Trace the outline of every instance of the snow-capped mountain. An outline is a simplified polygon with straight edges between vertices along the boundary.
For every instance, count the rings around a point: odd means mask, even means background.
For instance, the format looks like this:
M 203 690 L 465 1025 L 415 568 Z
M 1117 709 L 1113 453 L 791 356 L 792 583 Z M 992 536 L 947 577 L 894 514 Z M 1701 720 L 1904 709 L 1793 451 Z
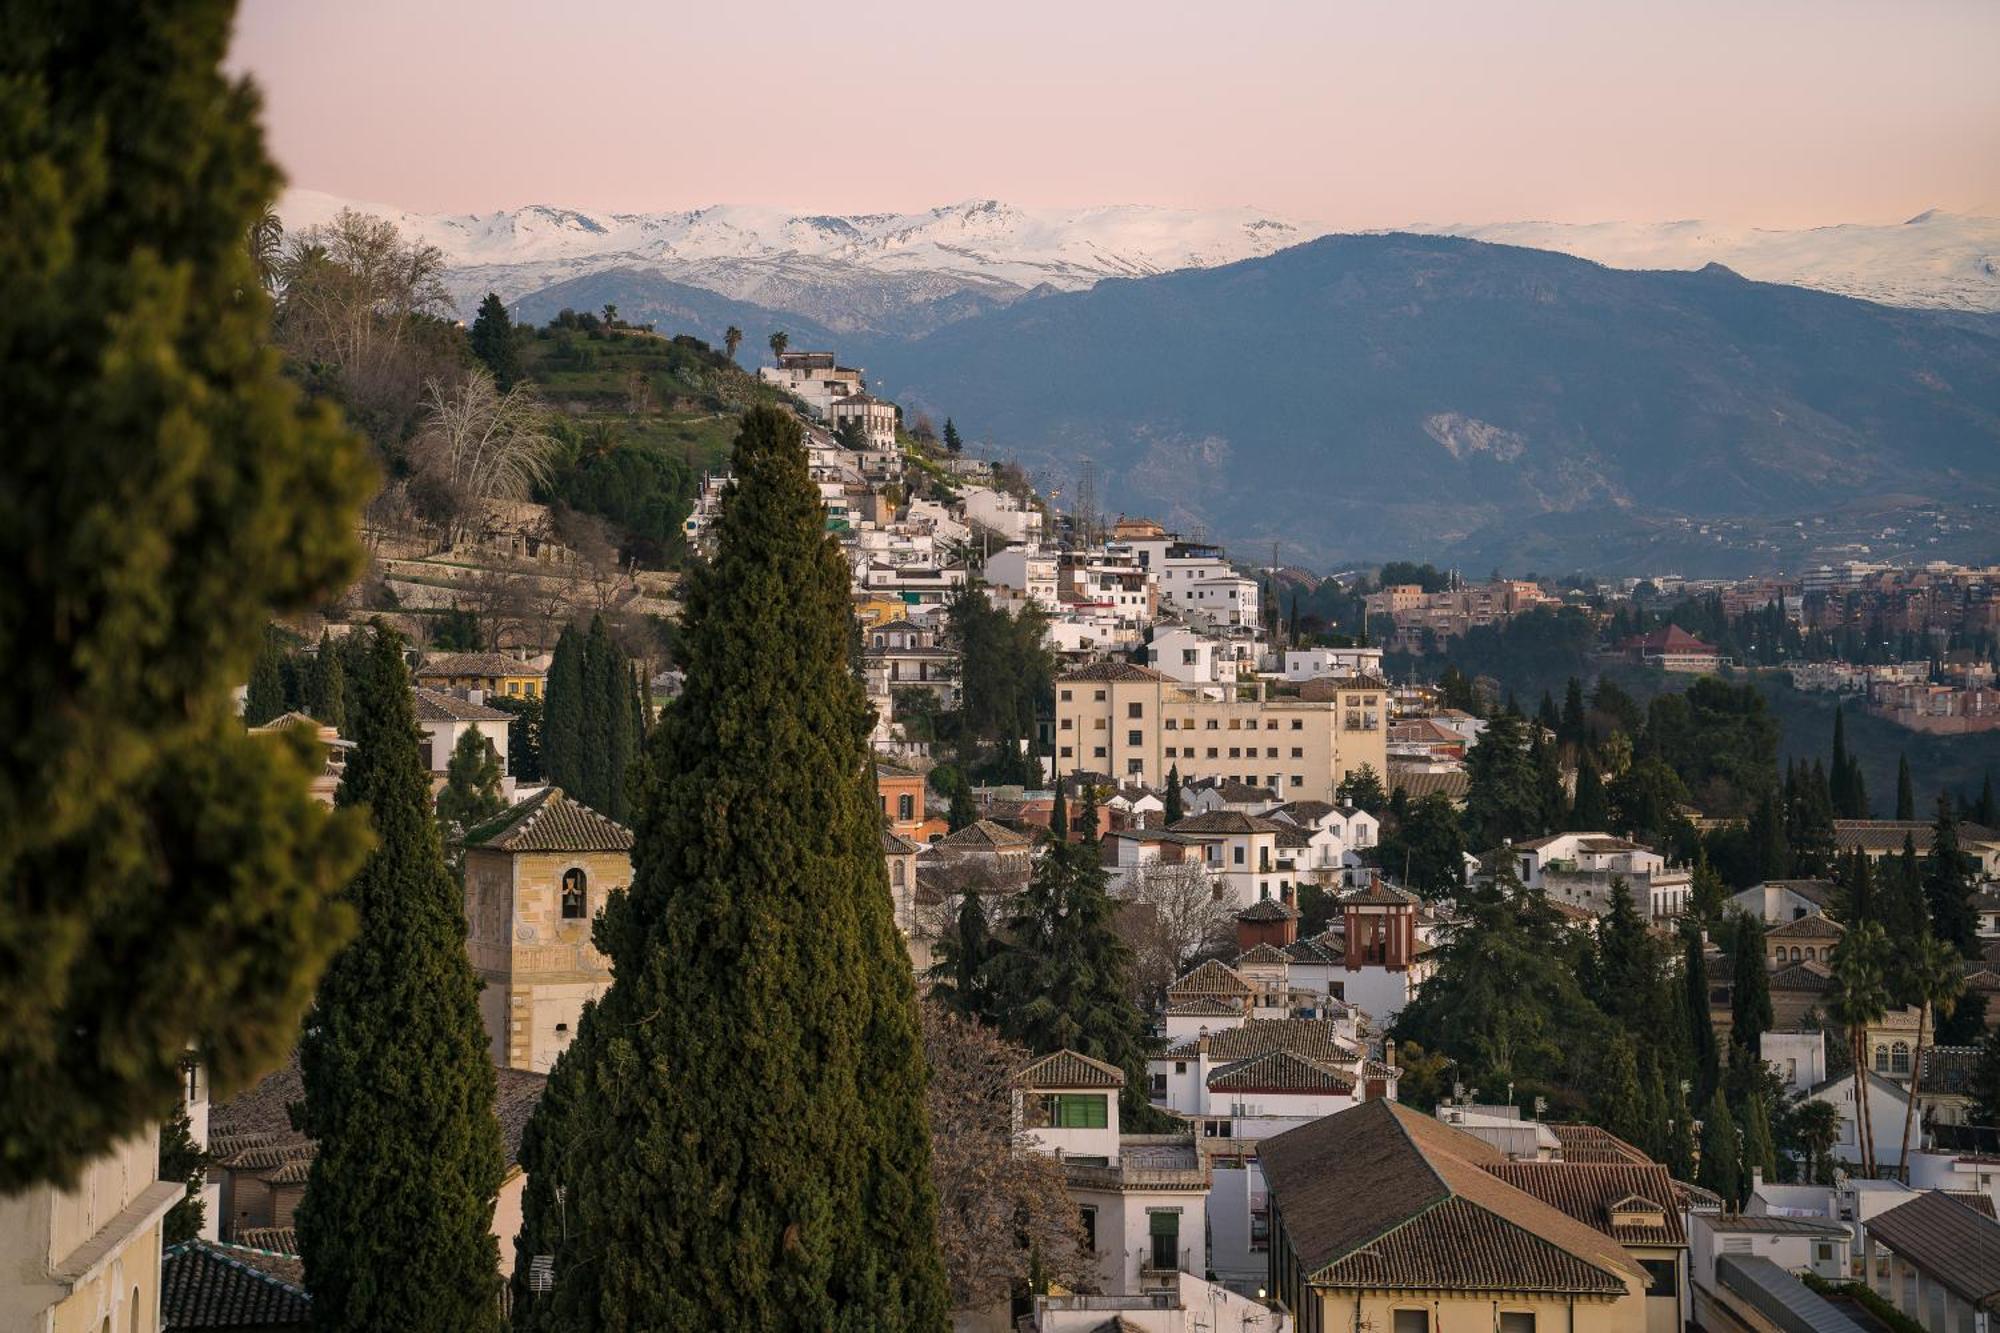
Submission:
M 346 201 L 314 191 L 292 190 L 280 202 L 280 216 L 291 231 L 328 222 L 345 206 L 391 219 L 407 234 L 435 244 L 447 256 L 453 297 L 468 307 L 489 289 L 510 301 L 559 282 L 610 269 L 636 269 L 772 309 L 797 311 L 834 328 L 887 328 L 910 323 L 894 317 L 899 307 L 928 307 L 968 293 L 1003 304 L 1035 289 L 1082 290 L 1107 277 L 1134 277 L 1267 255 L 1325 232 L 1249 209 L 1196 212 L 1136 206 L 1028 210 L 993 201 L 973 201 L 911 214 L 810 215 L 774 208 L 728 205 L 677 213 L 594 213 L 540 205 L 477 215 L 428 215 Z
M 1081 291 L 1108 277 L 1136 277 L 1257 258 L 1333 232 L 1335 228 L 1249 209 L 1193 211 L 1143 206 L 1028 209 L 993 201 L 971 201 L 921 212 L 832 216 L 737 204 L 670 213 L 609 213 L 537 205 L 483 214 L 433 215 L 352 202 L 310 190 L 291 190 L 278 210 L 291 231 L 328 222 L 345 206 L 382 217 L 444 251 L 453 297 L 467 312 L 488 289 L 510 301 L 589 275 L 629 269 L 769 310 L 793 312 L 833 330 L 912 335 L 1040 289 Z M 1932 212 L 1894 226 L 1844 225 L 1792 231 L 1752 229 L 1700 222 L 1567 224 L 1535 222 L 1413 225 L 1403 230 L 1465 237 L 1560 252 L 1621 268 L 1696 269 L 1718 262 L 1753 280 L 1787 283 L 1898 305 L 2000 312 L 2000 219 Z

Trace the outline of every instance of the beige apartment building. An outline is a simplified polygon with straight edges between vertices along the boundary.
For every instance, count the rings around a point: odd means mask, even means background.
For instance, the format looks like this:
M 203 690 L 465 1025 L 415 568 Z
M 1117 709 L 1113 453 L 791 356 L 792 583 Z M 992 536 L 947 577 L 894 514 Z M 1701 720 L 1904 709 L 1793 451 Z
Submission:
M 1099 772 L 1157 787 L 1176 768 L 1182 779 L 1225 778 L 1275 789 L 1283 800 L 1334 800 L 1335 790 L 1348 774 L 1366 765 L 1386 775 L 1387 687 L 1380 679 L 1363 677 L 1316 681 L 1299 695 L 1270 694 L 1264 687 L 1202 687 L 1182 684 L 1150 669 L 1122 662 L 1099 663 L 1065 675 L 1056 682 L 1056 764 L 1061 771 Z

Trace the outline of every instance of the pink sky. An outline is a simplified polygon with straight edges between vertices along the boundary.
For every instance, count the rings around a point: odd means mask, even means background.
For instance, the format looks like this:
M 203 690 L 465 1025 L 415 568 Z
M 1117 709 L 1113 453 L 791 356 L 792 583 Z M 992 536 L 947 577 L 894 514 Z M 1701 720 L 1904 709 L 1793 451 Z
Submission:
M 976 5 L 930 0 L 801 4 L 783 0 L 338 0 L 243 0 L 234 60 L 264 86 L 272 148 L 297 185 L 423 211 L 479 211 L 534 202 L 634 211 L 762 202 L 836 212 L 915 209 L 978 196 L 1025 204 L 1251 205 L 1340 226 L 1516 220 L 1703 219 L 1769 226 L 1898 221 L 1923 209 L 2000 213 L 2000 4 L 1989 0 L 1334 0 L 1213 4 L 1079 0 Z

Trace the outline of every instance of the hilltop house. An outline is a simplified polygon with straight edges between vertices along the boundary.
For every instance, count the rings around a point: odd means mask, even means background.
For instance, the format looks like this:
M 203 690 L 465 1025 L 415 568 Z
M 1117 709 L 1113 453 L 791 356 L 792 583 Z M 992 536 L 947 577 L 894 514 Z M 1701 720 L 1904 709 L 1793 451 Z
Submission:
M 485 696 L 542 697 L 547 675 L 547 665 L 502 653 L 431 653 L 424 656 L 413 674 L 417 685 L 445 692 L 481 691 L 480 703 Z
M 1685 867 L 1668 868 L 1664 856 L 1641 844 L 1602 832 L 1570 832 L 1512 844 L 1498 854 L 1513 857 L 1515 870 L 1525 888 L 1545 891 L 1551 900 L 1570 903 L 1602 916 L 1609 908 L 1613 881 L 1623 879 L 1639 911 L 1657 921 L 1683 915 L 1692 889 L 1692 873 Z
M 419 685 L 413 689 L 414 711 L 418 725 L 425 735 L 425 744 L 434 790 L 443 788 L 453 752 L 465 732 L 474 731 L 483 736 L 496 755 L 502 774 L 502 797 L 512 802 L 515 783 L 510 771 L 509 742 L 510 714 L 465 697 Z

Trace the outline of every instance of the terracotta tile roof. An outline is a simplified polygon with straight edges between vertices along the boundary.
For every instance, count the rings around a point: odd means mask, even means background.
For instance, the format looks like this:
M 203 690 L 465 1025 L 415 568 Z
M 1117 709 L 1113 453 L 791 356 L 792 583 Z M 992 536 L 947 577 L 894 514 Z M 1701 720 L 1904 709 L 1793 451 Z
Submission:
M 921 850 L 918 845 L 885 826 L 881 829 L 881 841 L 883 853 L 893 855 L 914 854 Z
M 519 1165 L 522 1139 L 526 1126 L 547 1087 L 548 1074 L 510 1068 L 497 1068 L 496 1115 L 500 1122 L 505 1162 L 510 1169 Z
M 294 1256 L 299 1254 L 295 1227 L 273 1227 L 240 1228 L 236 1231 L 235 1242 L 239 1245 L 277 1255 Z
M 1266 813 L 1268 818 L 1287 820 L 1302 827 L 1315 826 L 1335 811 L 1336 807 L 1329 803 L 1315 800 L 1299 800 L 1285 803 Z
M 1344 964 L 1346 955 L 1344 933 L 1329 930 L 1316 937 L 1296 940 L 1286 948 L 1287 957 L 1295 964 Z
M 1615 1241 L 1482 1169 L 1503 1159 L 1496 1148 L 1387 1099 L 1377 1099 L 1263 1141 L 1259 1151 L 1272 1202 L 1301 1269 L 1315 1286 L 1574 1294 L 1623 1296 L 1644 1276 Z
M 196 1240 L 169 1248 L 163 1256 L 161 1276 L 161 1323 L 171 1329 L 264 1329 L 308 1326 L 310 1319 L 310 1299 L 303 1286 L 303 1266 L 299 1260 L 234 1245 Z
M 1723 1208 L 1723 1201 L 1720 1195 L 1701 1186 L 1675 1178 L 1672 1182 L 1677 1200 L 1684 1210 L 1705 1213 L 1720 1213 Z
M 1240 968 L 1246 965 L 1273 964 L 1288 964 L 1289 958 L 1283 951 L 1268 943 L 1260 943 L 1250 950 L 1239 955 L 1235 960 L 1235 966 Z
M 1330 1018 L 1249 1020 L 1238 1026 L 1208 1033 L 1210 1059 L 1235 1062 L 1281 1049 L 1325 1064 L 1351 1064 L 1358 1053 L 1339 1039 L 1335 1024 Z M 1185 1039 L 1153 1058 L 1157 1059 L 1190 1059 L 1199 1052 L 1199 1037 Z
M 1168 677 L 1157 671 L 1122 661 L 1107 661 L 1091 664 L 1065 674 L 1058 678 L 1059 683 L 1083 682 L 1168 681 Z
M 1207 1085 L 1210 1091 L 1260 1093 L 1326 1092 L 1345 1095 L 1354 1092 L 1354 1082 L 1340 1071 L 1286 1050 L 1274 1050 L 1217 1068 L 1208 1076 Z
M 510 721 L 512 715 L 501 710 L 478 704 L 452 694 L 422 686 L 413 686 L 415 718 L 420 722 L 459 721 Z
M 1378 876 L 1371 876 L 1369 883 L 1366 887 L 1353 890 L 1341 896 L 1339 902 L 1343 905 L 1365 905 L 1406 906 L 1418 904 L 1421 900 L 1417 895 L 1396 887 Z
M 1032 845 L 1029 837 L 988 819 L 980 819 L 938 841 L 934 846 L 963 849 L 1006 849 L 1026 847 Z
M 1991 1301 L 2000 1301 L 2000 1225 L 1937 1191 L 1929 1191 L 1861 1223 L 1866 1232 L 1966 1301 L 1992 1309 Z
M 1567 1122 L 1546 1124 L 1561 1144 L 1564 1160 L 1579 1163 L 1617 1163 L 1631 1165 L 1651 1165 L 1651 1160 L 1642 1150 L 1599 1126 Z
M 1900 852 L 1907 836 L 1919 857 L 1928 854 L 1936 834 L 1933 824 L 1925 821 L 1869 820 L 1836 820 L 1834 824 L 1834 841 L 1838 851 Z M 2000 841 L 2000 833 L 1969 822 L 1962 822 L 1959 827 L 1961 846 L 1969 843 Z
M 1469 775 L 1462 770 L 1435 772 L 1408 769 L 1392 763 L 1388 767 L 1389 771 L 1388 784 L 1392 793 L 1400 788 L 1410 802 L 1414 802 L 1434 794 L 1441 794 L 1455 802 L 1464 802 L 1469 790 Z
M 468 832 L 463 839 L 464 846 L 490 848 L 510 852 L 563 852 L 630 851 L 634 845 L 633 832 L 552 786 L 494 819 Z
M 1275 846 L 1279 848 L 1302 849 L 1312 846 L 1310 830 L 1284 825 L 1276 835 Z
M 1168 1016 L 1183 1017 L 1239 1017 L 1243 1011 L 1240 1003 L 1234 1003 L 1218 998 L 1194 998 L 1170 1004 L 1165 1011 Z
M 1296 919 L 1300 916 L 1299 912 L 1279 899 L 1271 898 L 1259 900 L 1235 915 L 1238 921 L 1254 922 L 1281 921 Z
M 1685 1245 L 1687 1241 L 1678 1198 L 1668 1168 L 1658 1164 L 1580 1162 L 1574 1159 L 1557 1162 L 1504 1162 L 1487 1164 L 1484 1169 L 1545 1203 L 1627 1245 Z M 1660 1222 L 1655 1226 L 1614 1225 L 1613 1213 L 1643 1212 L 1650 1203 Z
M 1226 834 L 1279 833 L 1287 831 L 1293 827 L 1275 821 L 1230 810 L 1216 810 L 1188 817 L 1169 826 L 1170 831 L 1179 834 Z
M 1771 992 L 1790 991 L 1812 993 L 1825 993 L 1832 988 L 1831 973 L 1818 962 L 1801 962 L 1789 965 L 1771 974 L 1768 984 Z
M 1932 1046 L 1925 1049 L 1916 1084 L 1917 1092 L 1938 1095 L 1970 1095 L 1972 1079 L 1980 1059 L 1981 1048 L 1977 1046 Z
M 427 655 L 414 673 L 418 679 L 474 676 L 497 677 L 523 677 L 546 676 L 546 668 L 499 653 L 439 653 Z
M 1803 940 L 1838 939 L 1845 935 L 1845 928 L 1838 923 L 1820 914 L 1809 915 L 1769 928 L 1765 932 L 1767 939 L 1784 940 Z
M 1031 1063 L 1016 1076 L 1016 1082 L 1022 1087 L 1063 1089 L 1078 1088 L 1122 1088 L 1126 1080 L 1124 1072 L 1115 1066 L 1068 1049 L 1064 1049 Z
M 1214 959 L 1209 959 L 1174 981 L 1166 988 L 1169 999 L 1180 999 L 1214 995 L 1244 997 L 1253 994 L 1253 988 L 1231 968 Z

